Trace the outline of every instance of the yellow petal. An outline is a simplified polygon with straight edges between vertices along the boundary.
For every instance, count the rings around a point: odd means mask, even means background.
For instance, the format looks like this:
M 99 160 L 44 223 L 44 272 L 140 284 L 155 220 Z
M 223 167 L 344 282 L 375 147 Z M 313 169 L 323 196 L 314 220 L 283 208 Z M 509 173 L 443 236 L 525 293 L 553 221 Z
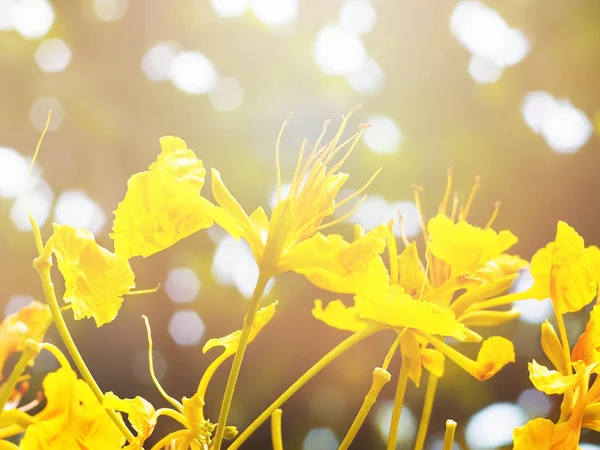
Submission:
M 454 314 L 450 309 L 439 305 L 414 298 L 406 293 L 398 286 L 392 286 L 384 295 L 359 295 L 355 296 L 356 305 L 360 311 L 359 317 L 376 321 L 380 323 L 395 327 L 402 327 L 418 329 L 424 332 L 442 336 L 450 336 L 463 341 L 466 337 L 465 327 L 457 321 Z
M 530 272 L 534 280 L 534 285 L 528 292 L 529 294 L 538 299 L 544 299 L 550 297 L 550 273 L 552 265 L 552 256 L 554 245 L 554 243 L 550 243 L 538 250 L 531 259 Z
M 66 368 L 60 368 L 55 372 L 48 374 L 43 381 L 43 388 L 47 403 L 43 411 L 36 416 L 40 421 L 28 427 L 21 443 L 21 450 L 81 449 L 86 450 L 100 449 L 115 450 L 120 449 L 126 440 L 95 397 L 90 388 L 83 380 L 78 380 L 74 371 Z
M 465 326 L 470 327 L 478 326 L 487 327 L 495 326 L 515 319 L 519 317 L 521 313 L 519 309 L 513 309 L 506 311 L 474 311 L 460 316 L 459 319 Z
M 478 285 L 466 286 L 467 290 L 451 303 L 451 309 L 459 316 L 472 305 L 476 304 L 500 295 L 508 290 L 518 275 L 513 274 L 498 278 L 491 282 L 487 281 Z
M 478 369 L 477 378 L 481 380 L 489 379 L 502 369 L 507 364 L 515 361 L 514 345 L 508 340 L 502 337 L 497 336 L 493 336 L 484 341 L 477 357 L 477 361 Z
M 513 450 L 531 450 L 535 449 L 542 450 L 549 450 L 553 449 L 553 439 L 555 428 L 554 423 L 547 419 L 539 418 L 528 422 L 528 423 L 521 427 L 517 428 L 513 431 L 514 445 Z M 574 449 L 577 447 L 572 447 L 570 448 Z
M 567 374 L 567 367 L 565 361 L 564 353 L 562 345 L 554 328 L 550 322 L 546 320 L 541 327 L 541 345 L 545 354 L 559 372 L 565 375 Z M 573 360 L 577 362 L 577 359 Z
M 403 334 L 400 340 L 400 349 L 402 356 L 402 365 L 406 364 L 408 368 L 408 377 L 414 383 L 416 387 L 419 387 L 422 373 L 422 353 L 421 346 L 414 333 L 408 331 Z
M 222 338 L 214 338 L 207 341 L 203 348 L 204 353 L 213 348 L 220 346 L 225 348 L 224 353 L 233 355 L 236 352 L 241 334 L 241 330 L 238 330 Z M 250 330 L 249 342 L 253 341 L 257 335 L 272 318 L 274 315 L 276 310 L 277 300 L 269 305 L 260 309 L 257 313 L 251 331 Z
M 433 255 L 443 260 L 451 266 L 451 276 L 457 276 L 465 272 L 470 273 L 479 269 L 491 259 L 496 258 L 519 241 L 510 231 L 502 231 L 498 233 L 491 229 L 482 229 L 471 225 L 464 221 L 456 223 L 443 214 L 439 214 L 428 221 L 428 231 L 431 239 L 430 248 Z
M 572 361 L 575 362 L 581 360 L 587 365 L 590 365 L 599 361 L 600 361 L 600 305 L 596 305 L 591 312 L 589 320 L 586 325 L 585 330 L 580 336 L 576 344 L 573 349 L 572 356 Z
M 143 398 L 138 396 L 133 399 L 121 399 L 112 392 L 107 392 L 104 396 L 103 406 L 108 409 L 119 411 L 126 413 L 129 421 L 137 433 L 135 439 L 126 448 L 132 450 L 143 450 L 143 445 L 146 439 L 151 435 L 156 423 L 156 419 L 155 410 L 153 406 Z
M 399 278 L 398 283 L 405 291 L 407 293 L 414 296 L 421 292 L 422 287 L 423 289 L 425 275 L 421 269 L 420 262 L 415 241 L 411 242 L 398 257 L 398 268 Z
M 493 271 L 495 277 L 503 277 L 515 274 L 520 270 L 526 268 L 529 263 L 525 260 L 516 255 L 502 254 L 492 259 L 485 264 L 485 268 Z
M 585 306 L 595 297 L 597 288 L 596 269 L 584 246 L 583 238 L 571 227 L 563 222 L 559 222 L 552 254 L 552 258 L 550 294 L 559 313 L 576 312 Z
M 128 188 L 125 196 L 116 209 L 113 230 L 110 235 L 114 240 L 116 254 L 125 259 L 140 255 L 146 257 L 164 249 L 184 238 L 201 229 L 210 227 L 213 223 L 212 212 L 213 205 L 199 195 L 204 184 L 205 170 L 202 163 L 181 139 L 169 136 L 161 139 L 161 153 L 148 170 L 134 175 L 128 180 Z
M 6 317 L 0 324 L 0 380 L 2 380 L 2 370 L 6 361 L 12 353 L 16 352 L 23 351 L 26 339 L 32 339 L 39 342 L 42 341 L 47 328 L 50 323 L 51 315 L 48 306 L 33 300 L 29 305 L 22 308 L 18 311 Z
M 235 238 L 243 237 L 248 243 L 256 259 L 260 261 L 262 258 L 264 250 L 264 243 L 252 222 L 240 204 L 226 187 L 221 178 L 219 171 L 213 168 L 211 171 L 211 178 L 212 192 L 216 201 L 221 208 L 219 214 L 215 216 L 215 221 Z
M 347 307 L 339 300 L 335 300 L 328 303 L 324 310 L 323 308 L 321 300 L 316 300 L 312 313 L 315 318 L 334 328 L 355 332 L 364 328 L 368 325 L 358 317 L 358 309 L 355 307 Z
M 422 352 L 421 362 L 426 369 L 434 375 L 439 378 L 443 377 L 444 371 L 444 367 L 445 359 L 444 355 L 440 351 L 430 348 L 424 348 Z
M 54 225 L 54 233 L 47 244 L 55 252 L 59 269 L 65 280 L 65 288 L 64 301 L 72 304 L 75 318 L 93 317 L 98 327 L 113 320 L 117 315 L 123 300 L 122 296 L 126 294 L 135 287 L 134 274 L 127 260 L 121 258 L 96 243 L 93 235 L 85 229 L 73 228 L 67 225 Z
M 600 285 L 600 249 L 596 246 L 589 246 L 586 250 L 587 254 L 588 254 L 593 265 L 595 267 L 596 279 Z
M 321 288 L 332 292 L 353 294 L 368 290 L 387 290 L 389 283 L 389 275 L 380 254 L 384 251 L 387 232 L 387 227 L 382 226 L 374 229 L 359 237 L 351 243 L 346 242 L 340 235 L 324 235 L 319 233 L 297 244 L 282 257 L 280 264 L 280 271 L 293 270 L 303 275 L 312 283 Z
M 536 389 L 549 395 L 552 394 L 562 394 L 566 391 L 576 386 L 580 380 L 580 376 L 576 374 L 565 376 L 555 370 L 551 370 L 533 360 L 532 362 L 528 364 L 529 378 Z

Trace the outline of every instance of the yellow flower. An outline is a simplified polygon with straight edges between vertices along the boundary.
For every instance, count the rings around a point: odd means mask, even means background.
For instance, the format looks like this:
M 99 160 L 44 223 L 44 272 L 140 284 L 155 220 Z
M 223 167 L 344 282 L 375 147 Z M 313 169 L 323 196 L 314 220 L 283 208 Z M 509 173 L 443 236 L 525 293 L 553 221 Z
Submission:
M 321 240 L 326 239 L 316 233 L 340 222 L 351 215 L 361 204 L 362 200 L 349 212 L 334 220 L 326 221 L 336 210 L 361 194 L 371 182 L 377 174 L 372 177 L 362 188 L 343 200 L 336 202 L 336 197 L 349 176 L 339 171 L 360 139 L 362 130 L 352 136 L 344 142 L 339 143 L 352 109 L 342 123 L 334 138 L 326 144 L 321 146 L 328 122 L 308 157 L 304 160 L 305 141 L 302 146 L 287 198 L 282 198 L 281 189 L 281 176 L 279 168 L 279 137 L 276 150 L 278 193 L 277 203 L 269 219 L 262 208 L 257 208 L 249 216 L 225 186 L 218 171 L 212 169 L 212 188 L 214 197 L 220 207 L 215 214 L 215 220 L 236 238 L 243 237 L 248 243 L 260 268 L 271 275 L 300 268 L 307 271 L 310 267 L 321 268 L 322 261 L 320 253 L 303 252 L 295 247 L 310 239 Z M 323 243 L 306 244 L 304 248 L 319 248 Z M 333 159 L 341 152 L 345 152 L 336 163 Z M 337 243 L 335 251 L 339 251 L 341 244 Z
M 157 419 L 156 412 L 153 406 L 143 398 L 138 396 L 133 399 L 121 399 L 111 392 L 107 392 L 104 396 L 103 406 L 106 408 L 127 413 L 129 421 L 137 433 L 135 440 L 123 449 L 136 450 L 143 450 L 143 445 L 145 441 L 152 433 L 156 424 Z
M 483 338 L 468 327 L 479 326 L 493 326 L 518 317 L 518 310 L 488 310 L 493 307 L 510 303 L 517 299 L 515 295 L 499 296 L 508 289 L 526 262 L 517 256 L 504 254 L 518 239 L 509 231 L 496 232 L 490 228 L 497 211 L 483 229 L 465 222 L 477 184 L 464 208 L 459 209 L 456 200 L 450 218 L 444 213 L 451 188 L 451 177 L 449 173 L 447 190 L 438 213 L 423 228 L 426 247 L 426 265 L 420 261 L 416 244 L 403 237 L 406 248 L 398 255 L 395 240 L 391 232 L 392 224 L 388 224 L 388 234 L 382 233 L 380 227 L 365 234 L 375 233 L 381 240 L 386 237 L 389 256 L 389 273 L 379 258 L 382 248 L 371 243 L 372 254 L 367 256 L 370 265 L 363 264 L 362 276 L 354 276 L 361 281 L 352 285 L 355 289 L 354 306 L 348 308 L 339 300 L 330 303 L 324 308 L 318 300 L 312 314 L 332 327 L 356 332 L 373 321 L 405 333 L 401 346 L 403 355 L 416 365 L 408 374 L 417 385 L 420 377 L 420 366 L 443 373 L 442 354 L 446 355 L 479 380 L 490 378 L 505 365 L 515 360 L 514 348 L 511 342 L 501 337 L 492 337 L 483 342 L 477 360 L 473 361 L 434 336 L 451 337 L 463 342 L 480 342 Z M 335 292 L 353 292 L 335 288 L 335 284 L 319 282 L 317 271 L 304 271 L 305 275 L 314 283 Z M 419 192 L 417 188 L 415 198 L 421 220 Z M 334 252 L 327 253 L 341 262 L 341 256 Z M 430 349 L 431 344 L 438 350 Z
M 596 294 L 598 281 L 595 250 L 585 248 L 583 239 L 574 229 L 564 222 L 558 222 L 555 240 L 536 252 L 531 262 L 531 273 L 534 279 L 534 286 L 527 292 L 532 296 L 540 299 L 551 297 L 555 310 L 560 314 L 578 311 L 593 300 Z
M 68 368 L 62 367 L 55 372 L 48 374 L 43 381 L 43 388 L 47 403 L 43 411 L 36 416 L 36 422 L 28 427 L 19 447 L 23 450 L 61 450 L 70 449 L 93 450 L 101 449 L 112 450 L 120 449 L 124 443 L 124 437 L 95 397 L 90 388 L 83 380 L 78 380 L 74 371 Z
M 155 162 L 151 164 L 148 170 L 134 175 L 128 180 L 128 189 L 124 198 L 119 204 L 115 212 L 113 231 L 110 235 L 114 240 L 115 252 L 120 258 L 125 259 L 140 255 L 146 257 L 166 248 L 201 229 L 210 227 L 213 223 L 212 212 L 215 206 L 199 195 L 204 184 L 206 170 L 202 163 L 181 139 L 171 136 L 166 136 L 160 139 L 161 151 Z
M 39 342 L 42 341 L 47 328 L 50 324 L 51 314 L 48 306 L 33 300 L 29 305 L 22 308 L 18 311 L 6 317 L 0 324 L 0 380 L 2 380 L 2 370 L 7 359 L 15 352 L 23 351 L 26 339 L 32 339 Z
M 53 224 L 54 233 L 46 244 L 46 252 L 55 252 L 59 269 L 65 279 L 65 290 L 64 301 L 72 304 L 75 318 L 93 317 L 98 327 L 113 320 L 116 316 L 123 300 L 123 296 L 135 287 L 134 274 L 127 260 L 123 259 L 97 244 L 92 233 L 84 229 L 71 227 L 67 225 L 59 225 Z

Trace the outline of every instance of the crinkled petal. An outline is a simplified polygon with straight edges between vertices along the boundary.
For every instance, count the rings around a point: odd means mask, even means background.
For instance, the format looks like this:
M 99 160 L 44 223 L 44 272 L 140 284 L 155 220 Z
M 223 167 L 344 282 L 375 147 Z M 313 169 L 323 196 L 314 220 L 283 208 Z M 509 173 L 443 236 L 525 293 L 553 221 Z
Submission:
M 566 376 L 555 370 L 551 370 L 533 360 L 532 362 L 528 364 L 529 378 L 536 389 L 549 395 L 554 394 L 561 394 L 574 387 L 580 382 L 580 375 L 576 374 Z
M 28 305 L 22 308 L 18 311 L 6 317 L 0 324 L 0 381 L 2 378 L 2 370 L 6 361 L 11 354 L 23 350 L 26 339 L 32 339 L 36 341 L 42 341 L 47 328 L 50 323 L 51 314 L 48 306 L 37 301 L 33 301 Z
M 75 318 L 93 317 L 98 327 L 113 320 L 116 316 L 123 301 L 122 297 L 135 287 L 134 274 L 127 260 L 123 259 L 97 244 L 92 233 L 84 229 L 71 227 L 67 225 L 59 225 L 53 224 L 54 233 L 46 245 L 52 249 L 56 256 L 59 269 L 65 279 L 65 288 L 64 301 L 72 304 Z
M 103 407 L 126 413 L 129 421 L 137 433 L 135 440 L 124 448 L 132 450 L 143 450 L 143 445 L 146 439 L 151 435 L 156 424 L 155 408 L 146 400 L 138 396 L 133 399 L 121 399 L 112 392 L 107 392 L 104 396 Z
M 43 388 L 47 403 L 43 411 L 36 416 L 40 421 L 28 427 L 21 443 L 21 450 L 48 450 L 63 449 L 94 450 L 98 449 L 115 450 L 120 449 L 126 440 L 95 397 L 90 388 L 83 380 L 78 380 L 74 371 L 66 368 L 60 368 L 55 372 L 48 374 L 43 381 Z
M 457 276 L 464 272 L 471 273 L 479 269 L 490 260 L 498 257 L 509 248 L 517 243 L 518 239 L 511 232 L 506 230 L 498 233 L 490 228 L 484 229 L 473 226 L 464 221 L 456 223 L 443 214 L 439 214 L 428 221 L 428 231 L 431 239 L 430 248 L 433 255 L 443 260 L 451 266 L 451 272 L 453 276 Z
M 584 331 L 579 338 L 573 349 L 571 361 L 575 362 L 581 360 L 588 366 L 592 364 L 600 361 L 600 305 L 595 305 L 591 312 L 589 320 Z
M 467 334 L 463 325 L 457 321 L 455 315 L 449 308 L 429 302 L 417 299 L 405 293 L 403 289 L 398 286 L 393 286 L 383 295 L 366 296 L 362 295 L 355 296 L 356 306 L 360 309 L 359 317 L 376 321 L 380 323 L 394 327 L 402 327 L 418 329 L 426 333 L 443 336 L 450 336 L 462 341 L 466 339 Z
M 335 300 L 328 303 L 324 310 L 323 308 L 321 300 L 316 300 L 312 313 L 315 318 L 334 328 L 355 332 L 367 327 L 367 323 L 358 317 L 359 310 L 355 307 L 347 307 L 339 300 Z
M 507 364 L 515 361 L 514 345 L 509 340 L 499 336 L 493 336 L 484 341 L 477 357 L 477 379 L 484 380 L 491 378 L 503 368 Z
M 169 136 L 160 139 L 162 150 L 156 161 L 146 171 L 133 175 L 128 182 L 128 188 L 125 196 L 116 209 L 113 230 L 110 236 L 114 239 L 115 253 L 125 260 L 140 255 L 146 257 L 169 247 L 178 241 L 202 229 L 210 227 L 213 223 L 213 205 L 200 196 L 206 171 L 202 163 L 180 138 Z

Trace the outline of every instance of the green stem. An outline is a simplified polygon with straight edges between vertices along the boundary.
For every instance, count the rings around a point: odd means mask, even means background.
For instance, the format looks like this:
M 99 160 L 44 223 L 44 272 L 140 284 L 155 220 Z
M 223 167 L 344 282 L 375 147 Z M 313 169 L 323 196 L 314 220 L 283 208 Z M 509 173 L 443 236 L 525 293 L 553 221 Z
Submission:
M 51 263 L 50 257 L 46 258 L 40 257 L 34 260 L 34 265 L 40 276 L 42 283 L 44 293 L 52 314 L 53 319 L 60 336 L 68 351 L 75 365 L 101 405 L 103 404 L 103 393 L 99 387 L 85 363 L 80 353 L 71 336 L 61 312 L 56 296 L 50 273 Z M 108 415 L 130 443 L 134 440 L 134 436 L 124 423 L 120 415 L 114 411 L 109 409 L 105 409 Z
M 241 367 L 246 348 L 248 344 L 251 330 L 266 286 L 272 276 L 264 271 L 260 271 L 253 295 L 249 303 L 240 338 L 229 375 L 220 410 L 216 432 L 212 447 L 212 450 L 220 450 L 235 388 Z
M 415 450 L 422 450 L 424 445 L 427 433 L 431 415 L 434 400 L 437 387 L 438 379 L 434 374 L 429 373 L 425 397 L 423 410 L 416 439 Z
M 11 394 L 14 390 L 17 384 L 19 379 L 29 363 L 37 354 L 40 350 L 34 345 L 27 345 L 26 342 L 23 352 L 0 393 L 0 416 L 2 415 L 5 406 Z
M 364 401 L 349 430 L 344 439 L 340 445 L 338 450 L 347 450 L 350 446 L 364 422 L 367 416 L 375 402 L 383 386 L 390 381 L 391 377 L 389 373 L 385 370 L 380 368 L 376 368 L 373 373 L 373 380 L 369 391 L 365 397 Z
M 403 359 L 401 363 L 400 372 L 397 385 L 393 407 L 387 443 L 387 450 L 395 450 L 396 446 L 398 428 L 401 416 L 408 379 L 408 363 Z
M 263 423 L 284 403 L 305 384 L 309 381 L 323 369 L 337 358 L 359 342 L 381 329 L 379 326 L 372 326 L 363 329 L 353 334 L 334 348 L 309 369 L 297 380 L 279 397 L 256 419 L 245 429 L 231 445 L 227 450 L 237 450 L 254 432 Z

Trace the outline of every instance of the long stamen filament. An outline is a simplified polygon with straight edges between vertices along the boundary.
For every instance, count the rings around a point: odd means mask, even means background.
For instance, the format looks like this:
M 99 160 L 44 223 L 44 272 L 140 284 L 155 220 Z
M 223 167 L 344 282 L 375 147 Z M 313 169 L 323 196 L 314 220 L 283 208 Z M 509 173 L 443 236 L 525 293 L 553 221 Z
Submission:
M 449 167 L 447 171 L 447 183 L 443 198 L 438 211 L 442 214 L 446 214 L 447 206 L 451 194 L 452 184 L 452 167 Z
M 499 213 L 499 208 L 500 210 L 501 203 L 497 201 L 494 205 L 494 209 L 492 214 L 489 220 L 485 226 L 484 228 L 487 229 L 491 228 Z
M 170 403 L 181 413 L 183 412 L 183 408 L 182 404 L 172 397 L 168 395 L 161 385 L 158 379 L 155 374 L 153 360 L 153 344 L 150 325 L 147 316 L 143 315 L 142 317 L 145 323 L 147 333 L 148 347 L 148 351 L 149 369 L 151 378 L 155 386 L 162 396 L 166 400 Z
M 432 411 L 433 404 L 437 387 L 438 378 L 430 372 L 428 376 L 428 382 L 425 397 L 423 410 L 416 439 L 415 450 L 421 450 L 423 449 L 428 429 Z
M 427 244 L 428 240 L 426 224 L 423 216 L 421 203 L 420 198 L 420 194 L 423 190 L 423 188 L 417 185 L 412 185 L 414 196 L 414 201 L 417 209 L 418 217 L 421 227 L 422 235 L 425 243 Z
M 408 363 L 403 357 L 402 360 L 400 370 L 394 401 L 387 443 L 387 450 L 396 450 L 398 428 L 401 416 L 402 408 L 406 391 L 408 379 Z
M 390 284 L 394 285 L 398 284 L 399 279 L 398 268 L 398 254 L 396 242 L 395 237 L 393 231 L 393 224 L 394 226 L 393 220 L 388 223 L 388 235 L 387 239 L 389 260 L 390 264 Z
M 457 424 L 454 420 L 448 419 L 446 422 L 446 427 L 444 439 L 443 446 L 442 450 L 452 450 L 453 446 L 455 433 Z
M 298 178 L 300 171 L 302 163 L 303 157 L 307 143 L 306 137 L 302 142 L 299 153 L 297 162 L 292 180 L 290 186 L 290 196 L 296 189 L 296 183 L 301 183 L 302 181 L 298 181 Z
M 469 197 L 462 213 L 459 217 L 459 221 L 461 221 L 466 220 L 469 212 L 473 203 L 476 193 L 478 190 L 480 186 L 480 177 L 476 176 L 475 182 L 470 192 Z
M 280 144 L 283 133 L 292 116 L 291 110 L 289 114 L 284 122 L 279 132 L 276 143 L 276 150 L 275 154 L 276 160 L 276 166 L 277 188 L 277 203 L 279 203 L 281 199 L 281 177 L 280 154 Z
M 283 450 L 282 433 L 282 409 L 276 409 L 271 416 L 271 434 L 272 440 L 273 450 Z

